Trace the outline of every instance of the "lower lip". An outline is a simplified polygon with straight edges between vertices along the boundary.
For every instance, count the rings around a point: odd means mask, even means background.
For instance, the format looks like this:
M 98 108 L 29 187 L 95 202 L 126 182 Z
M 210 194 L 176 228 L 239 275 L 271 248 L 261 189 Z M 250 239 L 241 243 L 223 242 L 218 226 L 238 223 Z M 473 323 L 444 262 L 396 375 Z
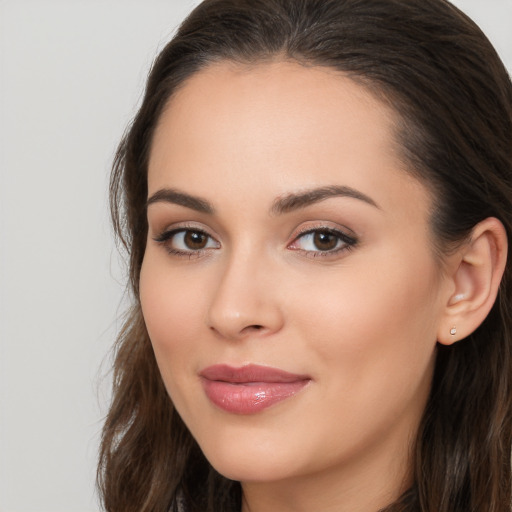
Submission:
M 290 382 L 265 382 L 233 383 L 221 381 L 210 380 L 203 378 L 202 380 L 206 395 L 212 403 L 224 411 L 235 414 L 245 415 L 254 414 L 295 395 L 301 391 L 310 381 L 308 380 L 301 380 Z

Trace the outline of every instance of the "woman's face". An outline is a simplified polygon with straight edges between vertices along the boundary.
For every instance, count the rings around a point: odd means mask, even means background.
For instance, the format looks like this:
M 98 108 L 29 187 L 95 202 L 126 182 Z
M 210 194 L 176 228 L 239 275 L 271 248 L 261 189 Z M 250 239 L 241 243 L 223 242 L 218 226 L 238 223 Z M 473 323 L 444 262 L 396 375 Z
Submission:
M 438 324 L 450 290 L 437 262 L 429 228 L 430 197 L 427 189 L 405 172 L 393 142 L 393 113 L 353 81 L 329 69 L 304 67 L 289 62 L 243 67 L 223 62 L 194 75 L 171 100 L 157 127 L 149 161 L 148 239 L 140 281 L 141 306 L 163 380 L 175 406 L 212 465 L 229 478 L 254 483 L 336 474 L 352 477 L 359 474 L 403 477 L 410 443 L 424 409 L 431 382 Z

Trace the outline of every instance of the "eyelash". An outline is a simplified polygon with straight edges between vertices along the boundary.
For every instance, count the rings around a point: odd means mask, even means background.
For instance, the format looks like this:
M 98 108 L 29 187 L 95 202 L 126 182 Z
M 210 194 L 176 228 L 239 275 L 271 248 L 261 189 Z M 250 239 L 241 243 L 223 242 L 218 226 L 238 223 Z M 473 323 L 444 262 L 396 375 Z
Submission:
M 301 252 L 310 258 L 334 256 L 344 251 L 352 250 L 358 242 L 356 238 L 345 233 L 339 230 L 323 226 L 318 227 L 309 228 L 297 234 L 291 243 L 286 247 L 292 250 Z M 203 256 L 205 252 L 215 249 L 220 248 L 220 243 L 216 240 L 204 230 L 193 227 L 182 226 L 178 228 L 163 232 L 158 236 L 154 238 L 154 241 L 164 246 L 168 253 L 174 256 L 182 257 L 195 258 Z M 300 239 L 304 240 L 307 236 L 323 234 L 335 237 L 337 239 L 335 248 L 326 250 L 309 250 L 298 247 L 293 247 Z M 197 249 L 191 249 L 185 250 L 172 247 L 171 243 L 176 236 L 180 234 L 186 235 L 188 234 L 194 234 L 206 237 L 208 245 L 212 240 L 218 247 L 208 247 Z M 336 247 L 342 242 L 341 247 Z
M 347 234 L 340 230 L 322 226 L 309 228 L 299 233 L 288 247 L 294 250 L 302 252 L 308 257 L 316 258 L 317 257 L 325 257 L 334 256 L 354 248 L 358 242 L 356 238 Z M 317 235 L 322 234 L 332 236 L 337 239 L 335 248 L 327 250 L 309 250 L 292 247 L 298 241 L 305 238 L 310 235 Z M 337 247 L 341 241 L 341 247 Z
M 178 228 L 166 231 L 165 231 L 158 236 L 154 238 L 156 242 L 164 246 L 169 254 L 180 257 L 188 257 L 189 259 L 202 256 L 207 251 L 212 249 L 212 247 L 208 247 L 200 249 L 191 249 L 185 250 L 173 248 L 170 244 L 178 234 L 186 235 L 187 233 L 191 234 L 192 233 L 206 237 L 208 243 L 212 240 L 214 240 L 216 244 L 220 245 L 213 237 L 203 230 L 198 228 L 183 226 Z

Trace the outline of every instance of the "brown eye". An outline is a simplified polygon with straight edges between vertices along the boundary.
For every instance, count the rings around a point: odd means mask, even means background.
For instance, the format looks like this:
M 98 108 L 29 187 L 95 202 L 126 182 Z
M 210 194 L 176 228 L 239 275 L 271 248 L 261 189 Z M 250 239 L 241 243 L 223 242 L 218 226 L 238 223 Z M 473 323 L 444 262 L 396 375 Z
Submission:
M 207 245 L 209 237 L 204 233 L 197 231 L 188 230 L 184 232 L 184 237 L 183 241 L 187 248 L 191 250 L 199 250 L 204 249 Z
M 353 237 L 341 231 L 327 228 L 320 228 L 307 231 L 298 236 L 288 248 L 295 250 L 300 250 L 310 256 L 321 255 L 334 255 L 344 250 L 349 249 L 357 244 L 357 240 Z
M 204 251 L 212 249 L 220 249 L 220 243 L 207 233 L 200 230 L 192 229 L 177 229 L 165 232 L 158 236 L 154 240 L 164 246 L 169 253 L 175 255 L 188 255 L 189 257 L 194 254 L 199 256 Z
M 317 250 L 322 251 L 329 251 L 335 249 L 339 242 L 339 237 L 332 233 L 325 231 L 318 231 L 314 233 L 313 242 Z

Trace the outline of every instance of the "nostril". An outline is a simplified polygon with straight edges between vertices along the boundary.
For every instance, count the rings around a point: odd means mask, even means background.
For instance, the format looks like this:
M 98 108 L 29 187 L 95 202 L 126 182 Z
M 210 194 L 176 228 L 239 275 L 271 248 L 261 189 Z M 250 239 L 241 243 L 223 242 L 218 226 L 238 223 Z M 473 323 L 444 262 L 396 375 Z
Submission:
M 266 328 L 262 325 L 256 324 L 252 325 L 249 325 L 243 328 L 239 331 L 238 332 L 239 335 L 244 335 L 242 334 L 247 333 L 254 332 L 263 330 Z M 210 326 L 210 330 L 218 332 L 215 326 Z
M 244 328 L 243 331 L 249 331 L 253 330 L 257 331 L 258 330 L 262 330 L 263 328 L 263 326 L 262 325 L 258 325 L 254 324 L 256 325 L 250 325 Z

